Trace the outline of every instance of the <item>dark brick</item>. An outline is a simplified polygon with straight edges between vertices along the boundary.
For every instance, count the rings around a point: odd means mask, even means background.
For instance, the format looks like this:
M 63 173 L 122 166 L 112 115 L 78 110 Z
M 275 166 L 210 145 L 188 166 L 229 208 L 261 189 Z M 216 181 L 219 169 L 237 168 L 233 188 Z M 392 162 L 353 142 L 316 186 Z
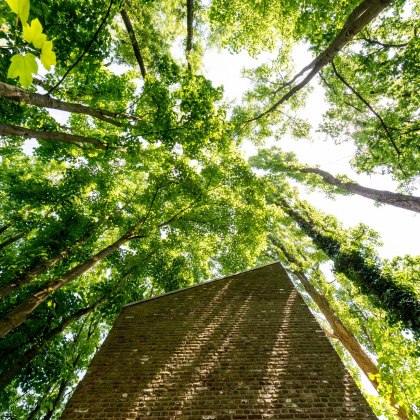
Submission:
M 219 420 L 236 419 L 376 418 L 324 334 L 280 265 L 278 263 L 152 299 L 125 307 L 63 413 L 62 419 L 82 419 L 121 418 Z

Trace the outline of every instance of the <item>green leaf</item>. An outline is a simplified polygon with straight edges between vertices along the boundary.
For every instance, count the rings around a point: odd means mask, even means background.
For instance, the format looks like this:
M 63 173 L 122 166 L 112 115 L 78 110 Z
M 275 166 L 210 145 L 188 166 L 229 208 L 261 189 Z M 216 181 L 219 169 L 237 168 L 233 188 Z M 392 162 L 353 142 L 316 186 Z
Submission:
M 36 74 L 38 70 L 38 66 L 35 59 L 35 55 L 29 53 L 25 55 L 20 54 L 14 55 L 11 59 L 11 64 L 8 71 L 7 78 L 15 78 L 19 77 L 20 84 L 24 87 L 28 87 L 32 83 L 33 79 L 32 74 Z
M 32 20 L 31 25 L 24 25 L 23 30 L 23 36 L 24 40 L 28 42 L 33 44 L 36 48 L 41 48 L 43 44 L 47 39 L 46 35 L 43 33 L 43 29 L 41 24 L 37 18 Z
M 52 41 L 45 41 L 42 45 L 42 51 L 41 56 L 40 58 L 42 63 L 46 70 L 50 70 L 51 66 L 52 65 L 56 65 L 56 56 L 54 52 L 52 50 L 53 46 Z
M 30 1 L 28 0 L 6 0 L 7 3 L 13 12 L 17 14 L 21 20 L 24 25 L 27 21 L 29 16 L 30 5 Z

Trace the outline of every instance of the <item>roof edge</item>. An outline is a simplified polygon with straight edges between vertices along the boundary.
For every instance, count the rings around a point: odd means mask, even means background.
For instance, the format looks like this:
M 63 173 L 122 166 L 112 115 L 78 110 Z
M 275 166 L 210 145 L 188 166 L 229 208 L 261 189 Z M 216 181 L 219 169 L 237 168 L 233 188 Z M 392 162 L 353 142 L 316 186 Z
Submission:
M 245 273 L 259 269 L 265 267 L 276 264 L 278 264 L 282 267 L 280 262 L 278 259 L 277 261 L 259 266 L 254 268 L 249 269 L 238 272 L 215 279 L 206 281 L 189 286 L 183 288 L 168 292 L 145 299 L 140 300 L 129 303 L 123 306 L 123 308 L 139 304 L 153 300 L 183 291 L 201 286 L 221 280 L 239 275 Z

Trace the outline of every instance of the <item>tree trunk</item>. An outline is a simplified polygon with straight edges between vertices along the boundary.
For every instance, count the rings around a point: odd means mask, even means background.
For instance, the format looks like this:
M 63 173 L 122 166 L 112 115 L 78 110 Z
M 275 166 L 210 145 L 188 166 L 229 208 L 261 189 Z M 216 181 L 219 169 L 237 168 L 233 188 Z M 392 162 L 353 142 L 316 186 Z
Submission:
M 79 276 L 85 273 L 97 264 L 103 259 L 117 250 L 122 245 L 130 239 L 130 231 L 129 231 L 113 243 L 100 251 L 92 257 L 70 270 L 59 279 L 53 282 L 50 282 L 35 294 L 30 296 L 18 305 L 10 312 L 6 316 L 0 320 L 0 337 L 4 336 L 24 322 L 30 314 L 54 292 L 67 284 Z
M 6 124 L 0 124 L 0 136 L 17 136 L 27 138 L 35 138 L 39 140 L 55 142 L 60 142 L 74 145 L 79 146 L 78 142 L 79 143 L 92 145 L 101 150 L 107 150 L 107 146 L 100 141 L 93 138 L 76 135 L 69 134 L 61 132 L 55 132 L 37 131 L 17 126 L 14 126 Z
M 358 250 L 352 249 L 348 250 L 342 248 L 340 242 L 325 234 L 316 226 L 313 220 L 307 220 L 300 215 L 297 211 L 293 210 L 285 200 L 281 199 L 278 203 L 286 214 L 291 217 L 306 234 L 311 237 L 315 245 L 323 251 L 333 260 L 336 271 L 342 273 L 357 286 L 362 293 L 369 297 L 373 305 L 387 312 L 391 321 L 401 321 L 405 327 L 412 330 L 416 336 L 420 334 L 420 302 L 411 288 L 397 283 L 389 276 L 382 273 L 379 267 L 372 262 L 366 260 L 362 254 Z
M 0 234 L 4 233 L 8 228 L 12 226 L 12 224 L 10 223 L 6 223 L 6 224 L 0 227 Z
M 22 238 L 26 235 L 26 232 L 24 232 L 10 237 L 0 244 L 0 250 Z
M 20 274 L 20 277 L 9 284 L 5 285 L 0 288 L 0 297 L 4 298 L 16 291 L 21 287 L 25 285 L 30 283 L 33 279 L 52 267 L 56 264 L 61 261 L 66 257 L 78 246 L 84 243 L 91 237 L 93 228 L 96 228 L 109 218 L 107 217 L 98 221 L 94 226 L 88 233 L 84 235 L 72 245 L 67 248 L 54 257 L 30 269 L 24 273 Z
M 146 71 L 143 59 L 140 50 L 138 42 L 130 19 L 126 9 L 122 8 L 120 12 L 125 26 L 130 39 L 133 50 L 135 56 L 141 72 L 143 79 L 146 77 Z
M 420 197 L 401 194 L 388 191 L 372 189 L 372 188 L 365 187 L 353 182 L 344 182 L 327 172 L 317 168 L 303 168 L 298 170 L 304 173 L 312 173 L 321 176 L 324 181 L 336 187 L 350 192 L 376 201 L 382 203 L 390 205 L 412 211 L 419 212 L 420 214 Z
M 367 377 L 376 391 L 378 391 L 379 383 L 375 377 L 380 373 L 377 365 L 369 356 L 354 336 L 335 314 L 326 298 L 320 294 L 301 270 L 291 270 L 301 283 L 305 290 L 318 307 L 320 311 L 325 317 L 333 332 L 332 338 L 338 339 Z M 273 245 L 281 251 L 289 263 L 299 264 L 296 260 L 286 249 L 280 242 L 270 235 L 270 239 Z M 404 419 L 408 419 L 407 414 L 403 408 L 399 407 L 397 402 L 393 396 L 390 396 L 390 405 L 397 410 L 399 418 Z
M 107 302 L 110 296 L 110 294 L 100 298 L 93 304 L 85 308 L 80 309 L 63 321 L 56 327 L 51 330 L 44 336 L 40 342 L 29 349 L 16 361 L 8 367 L 8 369 L 0 378 L 0 389 L 8 385 L 15 375 L 43 350 L 47 344 L 51 342 L 55 337 L 61 333 L 71 324 L 83 316 L 91 313 L 100 306 Z M 128 272 L 121 278 L 111 292 L 112 293 L 118 290 L 123 284 L 127 277 L 131 276 L 131 272 Z
M 186 48 L 188 67 L 189 70 L 191 70 L 191 66 L 189 58 L 189 53 L 192 49 L 193 43 L 193 31 L 194 9 L 194 0 L 187 0 L 186 4 L 187 6 L 187 31 Z
M 309 71 L 306 77 L 300 82 L 294 86 L 275 103 L 268 109 L 258 116 L 247 121 L 250 122 L 259 119 L 272 112 L 291 97 L 307 85 L 315 75 L 319 73 L 321 69 L 331 62 L 336 55 L 340 52 L 342 48 L 346 45 L 376 17 L 382 11 L 394 1 L 392 0 L 364 0 L 352 11 L 339 33 L 332 41 L 327 48 L 314 59 L 310 64 L 305 67 L 289 81 L 283 87 L 292 85 L 297 79 Z
M 70 113 L 85 114 L 122 128 L 125 125 L 114 119 L 121 117 L 121 115 L 110 111 L 91 108 L 87 106 L 75 103 L 70 103 L 52 98 L 48 95 L 28 92 L 15 86 L 0 82 L 0 97 L 6 98 L 18 102 L 23 102 L 35 106 L 65 111 Z

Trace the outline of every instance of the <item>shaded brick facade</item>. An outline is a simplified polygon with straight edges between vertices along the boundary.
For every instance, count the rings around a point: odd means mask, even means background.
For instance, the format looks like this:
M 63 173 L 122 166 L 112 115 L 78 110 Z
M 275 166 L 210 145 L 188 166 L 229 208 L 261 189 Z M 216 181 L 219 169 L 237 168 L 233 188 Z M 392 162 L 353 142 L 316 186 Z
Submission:
M 66 408 L 61 419 L 102 419 L 117 418 L 230 420 L 237 419 L 309 419 L 319 418 L 376 419 L 371 410 L 315 319 L 296 290 L 282 267 L 277 263 L 125 307 Z

